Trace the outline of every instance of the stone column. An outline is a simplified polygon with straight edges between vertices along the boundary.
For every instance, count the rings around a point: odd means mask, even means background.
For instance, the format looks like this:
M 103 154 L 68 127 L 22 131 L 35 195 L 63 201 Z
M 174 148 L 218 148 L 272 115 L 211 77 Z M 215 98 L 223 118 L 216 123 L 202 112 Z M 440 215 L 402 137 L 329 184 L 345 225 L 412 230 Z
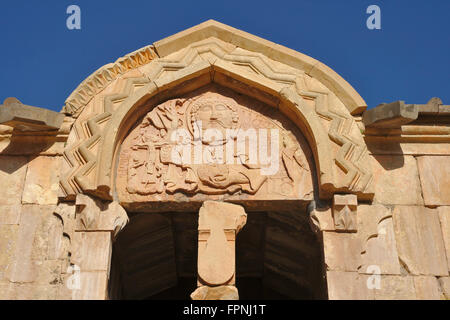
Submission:
M 205 201 L 199 211 L 198 240 L 198 287 L 191 295 L 192 300 L 238 300 L 238 292 L 235 286 L 235 242 L 237 233 L 242 229 L 246 222 L 247 216 L 242 206 L 228 203 L 211 201 Z

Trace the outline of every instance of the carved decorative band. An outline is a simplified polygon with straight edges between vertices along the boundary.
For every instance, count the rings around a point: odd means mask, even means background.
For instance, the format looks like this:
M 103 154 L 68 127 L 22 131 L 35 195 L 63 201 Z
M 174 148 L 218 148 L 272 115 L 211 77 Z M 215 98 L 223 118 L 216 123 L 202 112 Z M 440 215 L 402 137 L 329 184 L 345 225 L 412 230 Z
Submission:
M 94 112 L 76 126 L 86 128 L 76 142 L 71 144 L 64 153 L 69 168 L 60 182 L 64 197 L 72 197 L 79 192 L 97 192 L 99 177 L 97 177 L 98 164 L 105 133 L 104 128 L 109 127 L 104 125 L 112 115 L 114 101 L 124 104 L 126 99 L 132 95 L 136 84 L 153 83 L 156 93 L 179 76 L 188 74 L 205 63 L 214 70 L 232 70 L 231 73 L 240 75 L 245 79 L 254 79 L 281 95 L 284 89 L 292 90 L 297 99 L 313 99 L 315 107 L 312 117 L 329 122 L 328 138 L 339 146 L 338 151 L 332 157 L 344 178 L 337 179 L 330 168 L 320 168 L 321 173 L 328 175 L 334 188 L 356 193 L 368 193 L 372 175 L 366 160 L 368 152 L 361 134 L 353 118 L 344 106 L 344 111 L 336 107 L 329 96 L 334 94 L 322 85 L 323 89 L 312 88 L 304 83 L 311 78 L 300 70 L 280 69 L 278 65 L 260 53 L 249 52 L 236 49 L 215 38 L 211 38 L 191 45 L 177 53 L 175 57 L 157 58 L 150 46 L 118 60 L 114 65 L 107 65 L 85 81 L 67 100 L 65 111 L 78 116 L 86 103 L 98 92 L 114 79 L 127 70 L 147 63 L 146 69 L 139 69 L 147 75 L 127 79 L 125 88 L 117 93 L 106 95 L 103 100 L 103 106 L 94 108 L 103 112 Z M 325 147 L 331 142 L 323 141 L 319 153 L 334 153 L 331 148 Z M 323 130 L 322 124 L 318 124 L 317 130 Z M 120 105 L 114 109 L 120 111 Z M 115 143 L 113 140 L 106 143 Z M 180 71 L 180 75 L 175 72 Z
M 72 116 L 77 117 L 90 100 L 98 93 L 109 85 L 113 81 L 126 72 L 148 63 L 156 57 L 153 46 L 147 46 L 118 59 L 116 62 L 105 65 L 92 74 L 77 87 L 67 99 L 63 107 L 62 112 Z

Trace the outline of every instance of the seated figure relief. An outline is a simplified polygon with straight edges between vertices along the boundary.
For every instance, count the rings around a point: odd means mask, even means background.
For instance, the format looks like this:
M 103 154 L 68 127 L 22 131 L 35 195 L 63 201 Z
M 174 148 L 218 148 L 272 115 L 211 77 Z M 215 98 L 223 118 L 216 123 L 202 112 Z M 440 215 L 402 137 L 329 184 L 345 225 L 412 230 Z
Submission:
M 125 193 L 151 199 L 160 199 L 159 195 L 172 195 L 180 192 L 187 195 L 203 194 L 207 195 L 242 194 L 266 196 L 270 193 L 285 197 L 297 198 L 312 192 L 312 186 L 309 163 L 303 149 L 294 133 L 285 128 L 287 120 L 282 117 L 276 120 L 257 111 L 272 108 L 265 105 L 247 98 L 238 103 L 243 97 L 233 97 L 231 93 L 221 94 L 220 90 L 214 89 L 189 97 L 169 100 L 153 108 L 130 133 L 123 143 L 119 161 L 118 185 L 125 189 Z

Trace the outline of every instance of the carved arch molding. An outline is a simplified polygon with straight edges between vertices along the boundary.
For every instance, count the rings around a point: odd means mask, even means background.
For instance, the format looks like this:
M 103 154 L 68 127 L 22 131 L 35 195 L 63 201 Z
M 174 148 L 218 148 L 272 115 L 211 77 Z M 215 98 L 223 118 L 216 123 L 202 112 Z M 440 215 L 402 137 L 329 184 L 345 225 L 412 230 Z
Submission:
M 369 199 L 373 194 L 371 183 L 372 177 L 367 148 L 361 133 L 362 129 L 358 114 L 364 109 L 364 101 L 348 84 L 333 71 L 314 59 L 213 21 L 198 26 L 144 48 L 101 68 L 83 82 L 66 101 L 63 111 L 75 119 L 64 153 L 64 165 L 60 183 L 60 197 L 67 200 L 74 200 L 77 194 L 86 193 L 107 200 L 116 198 L 115 173 L 121 162 L 121 145 L 127 141 L 129 135 L 138 135 L 139 128 L 145 127 L 145 119 L 172 103 L 187 107 L 191 93 L 208 86 L 220 94 L 222 89 L 242 94 L 272 109 L 268 114 L 274 115 L 279 114 L 290 120 L 301 133 L 311 151 L 312 166 L 316 171 L 319 195 L 323 199 L 331 199 L 334 193 L 353 193 L 360 199 Z M 134 144 L 135 162 L 139 163 L 138 148 Z M 144 190 L 139 193 L 153 194 L 158 191 Z M 131 194 L 140 194 L 131 186 Z M 241 182 L 240 191 L 245 190 Z M 250 190 L 255 187 L 251 185 L 246 188 Z

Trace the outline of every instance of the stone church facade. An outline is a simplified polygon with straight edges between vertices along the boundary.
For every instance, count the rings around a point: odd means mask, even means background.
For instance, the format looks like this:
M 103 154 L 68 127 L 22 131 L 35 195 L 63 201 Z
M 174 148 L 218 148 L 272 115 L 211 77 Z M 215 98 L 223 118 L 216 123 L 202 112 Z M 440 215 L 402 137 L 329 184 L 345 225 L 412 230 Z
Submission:
M 0 283 L 0 299 L 417 299 L 449 299 L 450 291 L 450 107 L 434 97 L 425 105 L 391 102 L 369 110 L 361 96 L 337 73 L 311 57 L 211 20 L 129 54 L 95 71 L 68 97 L 60 113 L 24 105 L 16 98 L 8 98 L 0 108 Z

